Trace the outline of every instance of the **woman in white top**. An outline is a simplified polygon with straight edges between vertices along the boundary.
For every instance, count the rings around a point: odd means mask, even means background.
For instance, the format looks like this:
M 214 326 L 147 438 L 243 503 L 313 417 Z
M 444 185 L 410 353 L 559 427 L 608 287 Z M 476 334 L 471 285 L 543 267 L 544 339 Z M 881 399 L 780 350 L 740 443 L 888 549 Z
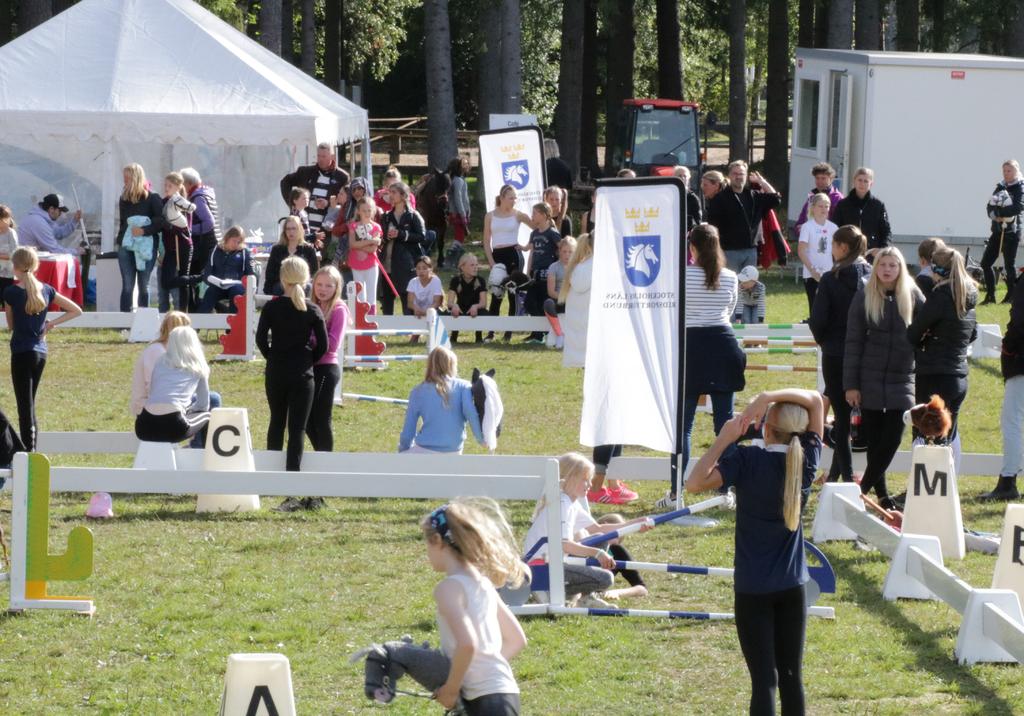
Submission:
M 13 266 L 11 259 L 14 252 L 18 247 L 18 241 L 13 214 L 10 208 L 5 205 L 0 204 L 0 308 L 4 306 L 3 293 L 7 287 L 15 283 L 14 279 Z
M 497 594 L 494 584 L 517 586 L 529 578 L 525 565 L 519 558 L 509 525 L 496 502 L 486 498 L 459 498 L 431 512 L 421 523 L 427 545 L 427 555 L 433 569 L 446 575 L 434 590 L 442 652 L 451 660 L 447 681 L 434 693 L 437 701 L 447 709 L 452 709 L 461 697 L 466 716 L 518 716 L 520 706 L 519 689 L 508 662 L 526 646 L 526 637 L 518 621 Z
M 718 230 L 710 224 L 699 224 L 689 234 L 689 250 L 694 263 L 687 266 L 685 274 L 686 368 L 684 391 L 684 445 L 681 465 L 686 465 L 689 457 L 691 433 L 700 396 L 706 395 L 711 402 L 715 435 L 733 415 L 734 394 L 745 387 L 746 357 L 738 343 L 730 323 L 738 297 L 738 283 L 736 273 L 725 267 L 725 257 L 720 247 Z M 669 493 L 655 504 L 660 508 L 672 508 L 675 502 L 675 485 L 670 485 Z
M 483 245 L 485 254 L 491 270 L 498 264 L 504 264 L 508 275 L 523 269 L 522 248 L 519 242 L 519 224 L 531 225 L 531 216 L 514 209 L 518 194 L 513 186 L 506 184 L 501 189 L 495 201 L 495 209 L 485 215 L 483 230 Z M 488 310 L 489 315 L 498 316 L 503 297 L 500 293 L 492 296 Z M 508 315 L 515 315 L 515 298 L 513 292 L 508 292 L 509 304 Z M 484 340 L 493 340 L 493 331 Z M 510 339 L 511 334 L 507 332 L 505 336 L 506 341 Z
M 559 302 L 565 304 L 565 312 L 561 320 L 564 336 L 563 367 L 583 367 L 585 362 L 589 315 L 589 308 L 592 273 L 592 258 L 593 254 L 590 234 L 581 234 L 576 241 L 576 246 L 565 270 L 565 274 L 559 294 Z
M 808 201 L 809 218 L 801 227 L 798 242 L 798 255 L 803 265 L 803 276 L 808 302 L 808 312 L 812 310 L 815 297 L 820 280 L 833 267 L 832 240 L 838 227 L 827 218 L 831 207 L 831 200 L 827 193 L 818 193 L 810 197 Z

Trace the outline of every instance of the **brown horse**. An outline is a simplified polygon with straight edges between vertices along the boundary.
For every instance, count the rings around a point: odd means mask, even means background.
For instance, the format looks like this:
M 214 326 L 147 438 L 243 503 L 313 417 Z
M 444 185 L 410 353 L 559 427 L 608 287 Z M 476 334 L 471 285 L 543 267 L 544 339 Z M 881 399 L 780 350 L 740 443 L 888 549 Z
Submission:
M 448 174 L 442 171 L 435 169 L 423 177 L 417 186 L 416 195 L 417 209 L 423 217 L 426 229 L 434 232 L 436 237 L 437 263 L 438 269 L 444 264 L 444 241 L 446 233 L 448 216 L 448 194 L 451 187 L 451 180 Z

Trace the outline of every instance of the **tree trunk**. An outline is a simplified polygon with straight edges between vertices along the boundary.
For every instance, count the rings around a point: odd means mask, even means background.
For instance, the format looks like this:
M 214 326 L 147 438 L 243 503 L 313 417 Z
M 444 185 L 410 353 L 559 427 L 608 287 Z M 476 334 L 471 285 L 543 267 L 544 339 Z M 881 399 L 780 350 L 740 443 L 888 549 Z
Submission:
M 316 44 L 315 11 L 315 0 L 302 0 L 301 9 L 301 69 L 311 76 L 315 76 Z
M 746 159 L 748 155 L 746 131 L 746 113 L 747 109 L 745 36 L 746 24 L 746 0 L 730 0 L 729 23 L 728 27 L 729 37 L 729 142 L 730 160 Z
M 683 99 L 683 74 L 680 43 L 679 3 L 675 0 L 656 0 L 656 16 L 658 59 L 658 97 L 668 99 Z
M 856 19 L 855 42 L 856 50 L 881 50 L 881 28 L 879 0 L 856 0 Z
M 77 0 L 52 0 L 52 8 L 53 16 L 68 9 L 79 1 Z
M 341 45 L 342 39 L 341 16 L 341 0 L 326 0 L 325 9 L 324 52 L 324 85 L 337 92 L 341 90 Z
M 853 0 L 830 0 L 827 46 L 833 49 L 851 49 L 853 38 Z
M 789 75 L 790 62 L 789 55 L 789 24 L 787 0 L 770 0 L 769 9 L 767 47 L 767 96 L 765 150 L 764 162 L 765 173 L 772 185 L 784 192 L 789 173 L 788 169 Z
M 824 48 L 828 46 L 829 16 L 830 11 L 829 0 L 815 0 L 815 7 L 813 47 L 818 48 Z
M 13 39 L 13 25 L 16 13 L 15 12 L 14 0 L 0 0 L 0 46 Z
M 424 5 L 424 59 L 430 70 L 426 75 L 428 148 L 428 163 L 430 167 L 444 168 L 451 159 L 457 155 L 456 130 L 452 71 L 448 0 L 425 0 Z
M 896 0 L 896 50 L 916 52 L 920 50 L 920 0 Z
M 480 19 L 481 23 L 480 32 L 483 42 L 482 50 L 479 56 L 478 71 L 478 130 L 489 130 L 489 114 L 502 112 L 501 95 L 501 74 L 499 70 L 501 55 L 501 39 L 500 14 L 496 5 L 492 2 L 485 2 L 481 10 Z
M 635 0 L 615 0 L 609 20 L 609 47 L 615 51 L 607 53 L 608 61 L 606 91 L 605 170 L 606 174 L 612 174 L 617 168 L 617 149 L 620 153 L 623 148 L 619 146 L 620 117 L 624 99 L 630 98 L 633 93 L 635 34 L 634 26 Z
M 798 11 L 798 29 L 797 46 L 807 48 L 814 47 L 815 15 L 815 0 L 799 0 Z
M 52 5 L 51 0 L 20 0 L 18 14 L 18 35 L 23 34 L 46 21 L 52 16 Z
M 599 165 L 597 151 L 597 119 L 598 115 L 597 98 L 597 45 L 598 41 L 597 24 L 598 15 L 597 0 L 584 0 L 584 14 L 583 27 L 581 119 L 580 132 L 580 164 L 594 174 L 598 173 Z
M 555 136 L 558 143 L 560 156 L 571 167 L 574 177 L 578 176 L 580 163 L 581 108 L 583 85 L 583 57 L 585 4 L 584 0 L 567 0 L 562 7 L 561 48 L 558 90 L 558 102 L 555 113 Z
M 522 110 L 522 73 L 520 0 L 501 0 L 501 37 L 500 64 L 501 86 L 501 111 L 508 114 L 519 114 Z
M 934 52 L 946 52 L 948 45 L 947 25 L 946 10 L 946 4 L 945 0 L 930 0 L 932 24 L 932 45 L 931 50 Z
M 1007 35 L 1007 54 L 1013 56 L 1020 57 L 1024 57 L 1024 0 L 1013 0 L 1013 15 L 1014 19 L 1010 26 Z
M 260 35 L 260 43 L 267 49 L 280 56 L 282 52 L 282 39 L 281 35 L 282 23 L 282 0 L 261 0 L 259 19 Z
M 281 56 L 292 64 L 296 64 L 296 59 L 294 45 L 294 7 L 293 0 L 281 0 L 281 7 L 282 18 L 281 41 L 282 49 Z

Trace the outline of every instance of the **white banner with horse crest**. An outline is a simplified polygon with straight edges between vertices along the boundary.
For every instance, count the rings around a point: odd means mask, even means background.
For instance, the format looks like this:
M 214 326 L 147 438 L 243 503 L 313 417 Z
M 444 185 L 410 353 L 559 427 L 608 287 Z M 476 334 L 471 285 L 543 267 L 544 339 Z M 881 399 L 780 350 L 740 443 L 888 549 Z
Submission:
M 546 179 L 545 160 L 543 150 L 543 135 L 538 127 L 530 126 L 481 132 L 478 137 L 484 204 L 487 211 L 493 210 L 495 200 L 503 185 L 511 185 L 517 191 L 516 209 L 530 216 L 533 205 L 542 202 Z M 520 225 L 519 243 L 527 247 L 531 229 L 525 225 Z
M 643 179 L 603 183 L 596 191 L 593 268 L 580 440 L 584 445 L 631 444 L 671 453 L 676 450 L 680 353 L 679 314 L 683 302 L 681 276 L 685 260 L 681 250 L 684 203 L 680 182 L 669 179 Z

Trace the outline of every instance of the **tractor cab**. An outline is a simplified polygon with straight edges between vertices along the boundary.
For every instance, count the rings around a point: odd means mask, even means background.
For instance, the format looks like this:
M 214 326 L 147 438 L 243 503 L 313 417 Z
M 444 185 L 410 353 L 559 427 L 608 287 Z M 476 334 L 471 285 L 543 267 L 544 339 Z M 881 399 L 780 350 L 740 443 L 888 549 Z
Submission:
M 699 109 L 697 104 L 678 100 L 656 99 L 626 99 L 623 104 L 620 126 L 620 140 L 615 147 L 614 164 L 617 168 L 629 168 L 634 170 L 638 176 L 670 176 L 677 165 L 689 166 L 692 176 L 699 178 L 703 162 L 698 121 Z

